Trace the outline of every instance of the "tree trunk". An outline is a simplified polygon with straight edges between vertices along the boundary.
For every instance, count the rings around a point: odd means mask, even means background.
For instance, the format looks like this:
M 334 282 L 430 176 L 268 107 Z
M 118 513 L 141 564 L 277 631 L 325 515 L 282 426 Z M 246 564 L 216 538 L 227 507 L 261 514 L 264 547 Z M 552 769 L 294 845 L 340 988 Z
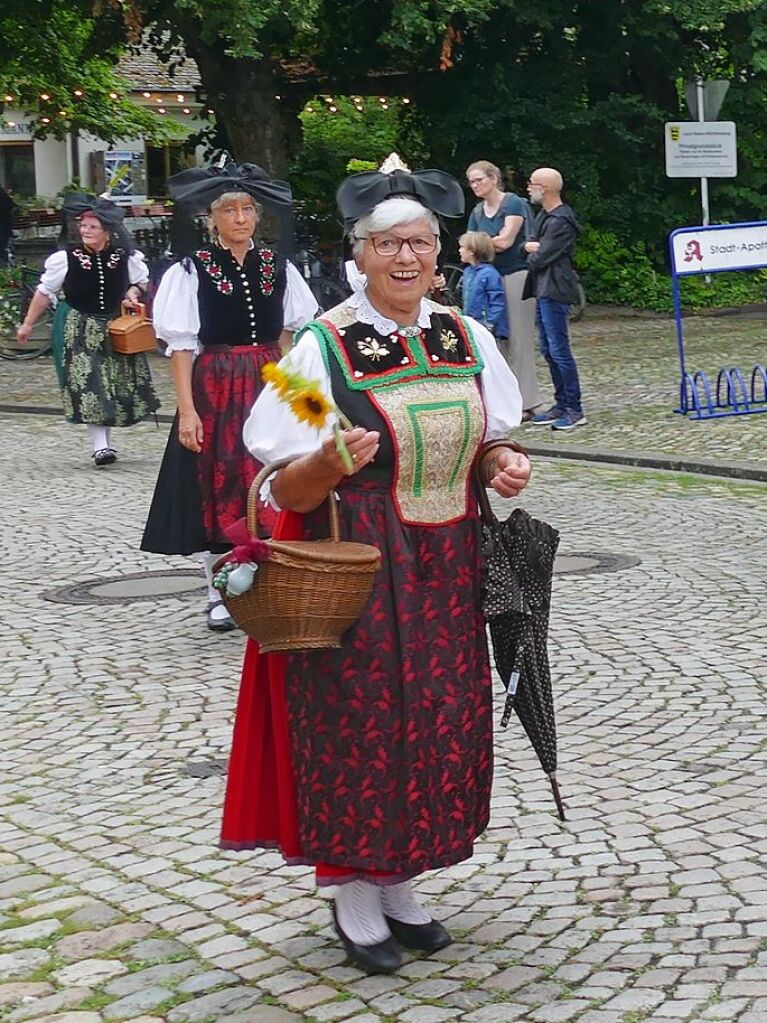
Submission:
M 197 37 L 185 39 L 186 50 L 197 63 L 207 103 L 214 111 L 228 138 L 235 161 L 257 163 L 274 176 L 285 178 L 291 153 L 300 143 L 300 123 L 294 110 L 290 109 L 284 97 L 278 101 L 280 90 L 279 74 L 268 59 L 258 60 L 228 56 L 221 45 L 208 46 Z

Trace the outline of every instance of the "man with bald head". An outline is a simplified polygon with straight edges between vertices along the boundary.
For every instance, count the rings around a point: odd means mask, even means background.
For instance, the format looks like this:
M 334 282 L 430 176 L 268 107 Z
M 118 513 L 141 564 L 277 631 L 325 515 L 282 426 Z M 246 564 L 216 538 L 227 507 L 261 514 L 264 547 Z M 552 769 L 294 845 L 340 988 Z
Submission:
M 563 183 L 561 174 L 553 168 L 538 168 L 530 177 L 527 188 L 531 203 L 540 206 L 531 239 L 526 241 L 528 275 L 523 296 L 537 298 L 536 323 L 539 335 L 541 351 L 549 367 L 554 387 L 555 403 L 548 411 L 534 415 L 530 422 L 536 425 L 549 425 L 556 430 L 570 430 L 587 422 L 583 411 L 577 366 L 571 350 L 569 334 L 569 306 L 578 299 L 577 280 L 573 265 L 573 251 L 580 229 L 573 211 L 561 198 Z

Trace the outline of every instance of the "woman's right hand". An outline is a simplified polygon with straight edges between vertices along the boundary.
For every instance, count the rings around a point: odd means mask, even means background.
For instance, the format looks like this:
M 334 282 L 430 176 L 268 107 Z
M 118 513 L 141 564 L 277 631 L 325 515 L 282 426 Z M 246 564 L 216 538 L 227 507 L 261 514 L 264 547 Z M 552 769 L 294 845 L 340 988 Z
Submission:
M 339 475 L 353 475 L 374 459 L 379 449 L 380 435 L 378 431 L 367 431 L 363 428 L 358 427 L 351 430 L 342 430 L 342 435 L 346 443 L 347 448 L 354 464 L 353 471 L 349 473 L 336 448 L 335 437 L 330 437 L 323 442 L 322 453 L 329 470 L 333 471 Z
M 190 410 L 192 411 L 179 413 L 179 439 L 182 446 L 196 453 L 201 452 L 204 435 L 203 424 L 195 409 Z
M 26 344 L 29 340 L 34 326 L 23 323 L 18 326 L 16 333 L 16 338 L 19 343 Z

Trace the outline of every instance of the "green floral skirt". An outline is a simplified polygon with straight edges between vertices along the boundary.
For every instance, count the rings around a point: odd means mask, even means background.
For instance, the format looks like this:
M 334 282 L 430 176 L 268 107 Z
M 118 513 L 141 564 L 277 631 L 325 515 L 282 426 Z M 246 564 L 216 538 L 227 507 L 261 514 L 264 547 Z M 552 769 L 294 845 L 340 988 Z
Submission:
M 109 316 L 83 314 L 70 308 L 63 321 L 63 348 L 61 354 L 62 401 L 67 422 L 106 426 L 130 426 L 145 419 L 159 408 L 160 404 L 153 387 L 146 354 L 125 355 L 114 352 L 108 330 Z

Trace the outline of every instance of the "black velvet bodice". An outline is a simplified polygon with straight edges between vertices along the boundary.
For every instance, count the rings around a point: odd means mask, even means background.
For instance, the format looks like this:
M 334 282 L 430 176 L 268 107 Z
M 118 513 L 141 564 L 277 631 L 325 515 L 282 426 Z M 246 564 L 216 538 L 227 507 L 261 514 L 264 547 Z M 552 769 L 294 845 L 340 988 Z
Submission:
M 284 324 L 283 301 L 287 282 L 285 261 L 268 248 L 253 248 L 248 252 L 241 266 L 228 250 L 217 246 L 196 251 L 191 258 L 197 270 L 200 326 L 199 339 L 201 345 L 222 345 L 275 344 L 278 340 Z
M 115 316 L 119 313 L 120 305 L 129 286 L 128 255 L 126 249 L 109 247 L 97 254 L 80 245 L 67 247 L 67 271 L 62 291 L 68 304 L 81 313 Z

